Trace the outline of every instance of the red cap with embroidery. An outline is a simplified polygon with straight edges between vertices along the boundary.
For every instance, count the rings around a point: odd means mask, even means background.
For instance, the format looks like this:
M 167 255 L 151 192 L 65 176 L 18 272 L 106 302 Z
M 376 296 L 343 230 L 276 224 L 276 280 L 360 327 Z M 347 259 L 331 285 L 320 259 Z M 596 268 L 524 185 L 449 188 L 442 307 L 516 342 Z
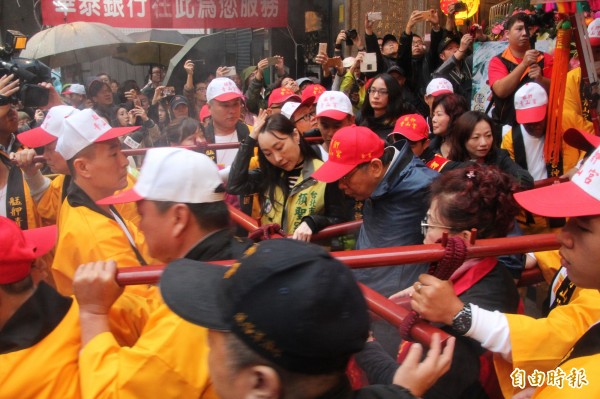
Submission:
M 400 135 L 409 140 L 415 142 L 420 141 L 429 137 L 429 127 L 426 120 L 419 114 L 409 114 L 401 117 L 396 122 L 393 132 L 389 134 L 389 136 Z
M 3 243 L 0 247 L 0 284 L 9 284 L 20 281 L 30 274 L 32 262 L 37 258 L 49 252 L 54 246 L 57 236 L 57 230 L 56 225 L 49 226 L 36 229 L 25 230 L 21 230 L 14 221 L 4 217 L 0 217 L 0 241 Z
M 281 87 L 272 91 L 268 99 L 268 107 L 270 107 L 274 104 L 282 104 L 286 102 L 292 100 L 290 101 L 300 102 L 302 101 L 301 97 L 294 93 L 290 88 Z
M 308 84 L 302 92 L 302 103 L 307 105 L 311 105 L 316 102 L 317 102 L 319 98 L 326 90 L 324 86 L 317 84 Z
M 334 182 L 346 175 L 359 165 L 380 157 L 384 151 L 384 141 L 375 133 L 367 127 L 353 125 L 341 129 L 335 133 L 329 147 L 329 159 L 316 171 L 311 175 L 314 179 L 328 183 Z

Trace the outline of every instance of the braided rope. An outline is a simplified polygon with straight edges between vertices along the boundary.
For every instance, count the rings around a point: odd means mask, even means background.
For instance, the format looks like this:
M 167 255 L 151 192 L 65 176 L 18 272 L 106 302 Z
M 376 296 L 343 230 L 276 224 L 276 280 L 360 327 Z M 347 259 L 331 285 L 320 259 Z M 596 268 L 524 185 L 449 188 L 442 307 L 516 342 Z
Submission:
M 452 237 L 447 240 L 445 248 L 445 252 L 443 257 L 440 261 L 431 263 L 429 268 L 428 273 L 436 277 L 447 281 L 451 276 L 465 261 L 467 253 L 467 247 L 465 241 L 458 237 Z M 414 341 L 410 333 L 415 324 L 421 319 L 419 315 L 416 311 L 412 310 L 404 319 L 398 328 L 402 339 L 408 341 Z

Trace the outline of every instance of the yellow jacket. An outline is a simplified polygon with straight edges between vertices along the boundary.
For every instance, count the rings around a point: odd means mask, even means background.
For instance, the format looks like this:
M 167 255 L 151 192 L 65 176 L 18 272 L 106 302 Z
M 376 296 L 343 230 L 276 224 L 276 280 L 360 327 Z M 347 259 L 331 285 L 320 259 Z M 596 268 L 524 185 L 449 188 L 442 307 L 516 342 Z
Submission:
M 546 385 L 538 389 L 533 396 L 534 399 L 552 399 L 556 398 L 567 399 L 600 398 L 600 324 L 596 324 L 587 331 L 569 352 L 566 353 L 565 360 L 557 367 L 553 371 L 553 380 L 549 381 L 546 377 Z
M 81 397 L 80 382 L 80 375 L 78 371 L 78 360 L 81 347 L 79 316 L 79 308 L 77 302 L 69 298 L 59 297 L 55 290 L 41 283 L 34 294 L 36 303 L 46 303 L 47 307 L 32 305 L 36 316 L 32 316 L 28 313 L 29 318 L 52 318 L 58 315 L 66 304 L 64 315 L 53 329 L 38 342 L 28 347 L 0 355 L 0 399 L 30 398 L 41 399 L 50 399 L 63 398 L 76 399 Z M 149 310 L 144 299 L 124 293 L 114 304 L 109 315 L 109 325 L 117 341 L 124 345 L 131 345 L 136 342 L 148 318 Z M 15 327 L 25 331 L 29 326 L 20 324 Z M 49 308 L 54 314 L 48 314 Z
M 188 323 L 171 312 L 163 302 L 151 315 L 138 341 L 132 347 L 121 347 L 110 332 L 99 334 L 86 344 L 81 352 L 79 360 L 82 394 L 84 399 L 101 398 L 204 398 L 216 398 L 210 384 L 208 369 L 208 358 L 207 329 Z
M 600 319 L 600 294 L 597 290 L 576 288 L 572 295 L 568 304 L 553 308 L 546 318 L 535 319 L 525 315 L 509 314 L 505 315 L 508 321 L 512 351 L 512 363 L 505 362 L 500 356 L 494 356 L 495 367 L 504 396 L 510 398 L 519 391 L 512 386 L 511 373 L 518 368 L 525 371 L 528 376 L 536 370 L 544 372 L 554 369 L 560 362 L 568 351 L 587 330 L 592 325 Z M 585 396 L 590 398 L 596 396 Z
M 137 256 L 124 232 L 116 221 L 100 212 L 98 208 L 81 189 L 75 185 L 76 189 L 71 191 L 61 207 L 59 219 L 59 235 L 52 267 L 52 272 L 57 290 L 64 295 L 72 295 L 72 279 L 75 271 L 80 264 L 101 260 L 114 260 L 118 267 L 124 267 L 140 265 L 140 261 Z M 135 225 L 125 218 L 124 222 L 134 241 L 135 246 L 148 265 L 156 262 L 150 257 L 144 237 Z M 132 286 L 127 289 L 144 296 L 148 295 L 148 289 L 143 286 Z
M 266 199 L 263 208 L 264 213 L 261 218 L 262 224 L 278 223 L 287 234 L 292 234 L 301 223 L 304 216 L 323 214 L 325 206 L 325 193 L 326 183 L 313 180 L 308 177 L 324 163 L 318 159 L 314 159 L 305 163 L 301 173 L 295 185 L 291 190 L 287 198 L 284 198 L 282 190 L 278 187 L 274 190 L 276 205 L 272 204 L 269 199 Z
M 45 399 L 66 398 L 75 399 L 80 398 L 79 379 L 77 359 L 79 355 L 80 342 L 79 314 L 77 304 L 73 301 L 72 305 L 60 323 L 42 340 L 31 347 L 0 355 L 0 399 L 26 398 Z
M 62 205 L 63 201 L 66 196 L 65 180 L 70 184 L 70 176 L 67 180 L 65 175 L 58 175 L 52 180 L 50 185 L 39 200 L 37 204 L 38 211 L 45 225 L 56 224 L 59 219 L 60 209 Z M 140 216 L 135 203 L 116 204 L 115 207 L 121 216 L 125 219 L 132 222 L 137 226 L 139 225 Z M 136 181 L 135 177 L 128 173 L 127 186 L 124 190 L 132 188 Z
M 563 167 L 563 173 L 565 173 L 576 165 L 583 155 L 580 151 L 575 148 L 568 145 L 563 140 L 562 145 Z M 512 131 L 508 131 L 504 136 L 501 144 L 501 148 L 506 149 L 509 153 L 510 157 L 515 161 L 515 157 L 513 144 Z M 563 128 L 566 126 L 563 119 Z
M 581 68 L 577 67 L 567 73 L 567 78 L 563 105 L 562 124 L 563 131 L 569 128 L 577 128 L 593 135 L 594 133 L 593 123 L 587 119 L 585 115 L 588 111 L 583 109 L 581 98 L 580 83 L 581 85 Z

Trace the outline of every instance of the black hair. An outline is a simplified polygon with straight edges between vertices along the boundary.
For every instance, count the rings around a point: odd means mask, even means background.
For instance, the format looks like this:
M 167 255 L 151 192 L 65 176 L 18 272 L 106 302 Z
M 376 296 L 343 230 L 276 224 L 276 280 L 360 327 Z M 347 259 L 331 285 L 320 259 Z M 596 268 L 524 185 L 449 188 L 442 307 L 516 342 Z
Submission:
M 110 85 L 101 80 L 97 79 L 95 79 L 90 83 L 88 88 L 87 91 L 89 98 L 91 98 L 97 96 L 100 90 L 105 86 L 110 90 Z
M 123 103 L 128 102 L 128 100 L 125 95 L 125 93 L 133 89 L 138 94 L 142 93 L 139 87 L 139 86 L 135 80 L 125 80 L 120 86 L 117 92 L 119 102 Z
M 23 279 L 16 282 L 5 284 L 0 284 L 0 289 L 6 293 L 12 295 L 18 295 L 30 290 L 34 288 L 33 280 L 30 273 Z
M 255 365 L 263 365 L 271 368 L 276 371 L 279 378 L 284 389 L 282 396 L 283 399 L 304 399 L 320 396 L 324 393 L 340 383 L 344 378 L 344 370 L 340 370 L 325 374 L 311 375 L 293 372 L 285 369 L 262 356 L 251 349 L 245 343 L 232 333 L 228 332 L 219 332 L 219 334 L 224 334 L 227 357 L 227 368 L 235 372 L 238 372 L 247 367 L 251 367 Z
M 361 111 L 361 114 L 364 119 L 362 126 L 369 126 L 370 122 L 374 117 L 374 110 L 370 103 L 369 95 L 369 91 L 372 85 L 377 79 L 381 79 L 384 81 L 388 94 L 388 102 L 385 113 L 386 119 L 393 123 L 401 116 L 410 113 L 416 112 L 413 106 L 404 102 L 402 98 L 402 88 L 398 83 L 394 77 L 387 73 L 383 73 L 375 76 L 371 81 L 369 85 L 366 89 L 367 93 L 365 97 Z
M 200 123 L 196 120 L 190 117 L 182 117 L 174 120 L 167 126 L 165 130 L 165 134 L 167 141 L 171 145 L 180 145 L 182 141 L 196 133 L 197 129 L 200 127 Z
M 522 13 L 518 13 L 513 15 L 506 21 L 505 26 L 505 30 L 510 30 L 515 23 L 519 22 L 523 22 L 525 26 L 525 29 L 529 29 L 529 28 L 531 24 L 531 19 L 528 14 Z
M 479 122 L 483 121 L 489 124 L 492 132 L 493 141 L 490 150 L 483 161 L 490 164 L 495 157 L 497 152 L 496 135 L 493 134 L 494 128 L 494 122 L 489 116 L 482 112 L 478 111 L 468 111 L 459 117 L 452 126 L 449 138 L 450 149 L 449 151 L 448 158 L 453 161 L 462 162 L 470 160 L 470 156 L 466 148 L 466 143 L 469 139 L 475 127 Z
M 260 149 L 258 153 L 259 166 L 264 175 L 264 179 L 262 180 L 259 195 L 260 203 L 263 204 L 268 198 L 274 206 L 283 206 L 276 201 L 275 192 L 278 186 L 282 190 L 284 199 L 288 197 L 289 191 L 287 172 L 272 164 L 268 160 Z M 278 113 L 267 117 L 264 127 L 258 132 L 261 134 L 269 133 L 281 140 L 285 139 L 292 136 L 295 130 L 294 124 L 282 114 Z M 305 161 L 315 159 L 319 159 L 319 156 L 311 145 L 299 133 L 299 143 L 300 151 Z M 286 136 L 281 138 L 280 134 Z
M 209 231 L 214 231 L 223 229 L 229 227 L 231 221 L 229 211 L 227 205 L 224 201 L 215 201 L 217 202 L 203 203 L 184 203 L 190 210 L 199 226 L 204 230 Z M 153 201 L 161 214 L 165 212 L 177 203 L 176 202 L 160 201 Z M 215 193 L 225 192 L 225 186 L 221 185 L 215 189 Z
M 433 114 L 437 108 L 440 104 L 444 109 L 444 111 L 450 118 L 448 129 L 445 136 L 449 136 L 451 132 L 451 128 L 457 119 L 459 117 L 463 114 L 468 111 L 469 107 L 466 99 L 462 96 L 455 93 L 447 93 L 435 97 L 431 109 Z

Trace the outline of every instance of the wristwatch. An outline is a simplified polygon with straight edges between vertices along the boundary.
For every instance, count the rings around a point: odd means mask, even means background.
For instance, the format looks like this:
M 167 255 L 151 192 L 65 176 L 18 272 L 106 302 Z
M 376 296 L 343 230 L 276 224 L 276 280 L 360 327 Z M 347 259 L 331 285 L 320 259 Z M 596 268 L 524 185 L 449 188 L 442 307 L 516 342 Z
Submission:
M 461 336 L 467 333 L 471 327 L 472 323 L 472 317 L 471 306 L 468 302 L 454 317 L 452 323 L 452 329 Z

